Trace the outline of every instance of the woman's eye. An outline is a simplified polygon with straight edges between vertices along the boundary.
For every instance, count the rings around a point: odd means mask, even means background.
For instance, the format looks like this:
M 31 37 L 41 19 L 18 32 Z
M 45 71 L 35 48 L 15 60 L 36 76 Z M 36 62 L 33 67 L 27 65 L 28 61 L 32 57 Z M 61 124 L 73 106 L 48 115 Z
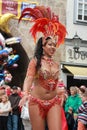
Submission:
M 52 46 L 52 44 L 50 43 L 47 45 Z
M 56 44 L 55 43 L 51 44 L 55 47 L 56 47 Z
M 54 44 L 54 47 L 56 47 L 56 44 Z

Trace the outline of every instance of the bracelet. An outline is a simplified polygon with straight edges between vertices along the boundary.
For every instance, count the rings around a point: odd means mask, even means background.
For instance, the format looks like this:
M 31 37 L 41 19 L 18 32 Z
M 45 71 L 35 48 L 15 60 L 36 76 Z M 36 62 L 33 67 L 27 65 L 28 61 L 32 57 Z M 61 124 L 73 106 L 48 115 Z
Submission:
M 28 91 L 24 91 L 24 95 L 29 95 L 31 93 L 31 89 Z
M 26 96 L 24 95 L 29 95 L 29 92 L 27 91 L 23 91 L 23 95 Z
M 30 94 L 32 90 L 30 88 L 29 92 Z

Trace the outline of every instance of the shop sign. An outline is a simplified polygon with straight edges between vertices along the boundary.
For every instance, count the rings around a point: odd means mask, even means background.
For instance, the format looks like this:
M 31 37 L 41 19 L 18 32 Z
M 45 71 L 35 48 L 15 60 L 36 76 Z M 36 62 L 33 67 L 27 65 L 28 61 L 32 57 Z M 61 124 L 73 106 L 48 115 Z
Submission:
M 72 63 L 87 64 L 87 50 L 86 52 L 87 48 L 87 47 L 76 47 L 78 48 L 71 46 L 66 46 L 66 62 L 71 62 L 69 63 L 73 62 Z
M 17 16 L 15 17 L 18 18 L 19 18 L 23 9 L 27 7 L 33 8 L 37 5 L 39 4 L 36 2 L 31 1 L 27 0 L 26 1 L 24 0 L 25 1 L 19 0 L 0 0 L 0 16 L 2 16 L 2 15 L 7 13 L 11 13 Z M 25 19 L 26 21 L 26 18 Z

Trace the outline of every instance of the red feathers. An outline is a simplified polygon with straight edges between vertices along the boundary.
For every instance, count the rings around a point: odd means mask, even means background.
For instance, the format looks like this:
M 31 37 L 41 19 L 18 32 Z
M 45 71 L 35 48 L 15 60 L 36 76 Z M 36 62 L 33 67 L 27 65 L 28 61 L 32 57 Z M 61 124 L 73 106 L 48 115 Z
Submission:
M 46 37 L 50 36 L 53 37 L 57 37 L 57 44 L 59 45 L 64 42 L 64 41 L 66 34 L 66 30 L 65 26 L 60 23 L 58 17 L 59 16 L 57 16 L 53 13 L 51 12 L 50 8 L 47 8 L 43 6 L 37 6 L 33 8 L 26 8 L 24 9 L 20 18 L 19 21 L 20 23 L 20 21 L 23 17 L 27 15 L 28 16 L 32 19 L 29 20 L 35 22 L 33 26 L 30 30 L 31 33 L 34 39 L 36 40 L 37 31 L 38 32 L 42 32 L 45 38 Z

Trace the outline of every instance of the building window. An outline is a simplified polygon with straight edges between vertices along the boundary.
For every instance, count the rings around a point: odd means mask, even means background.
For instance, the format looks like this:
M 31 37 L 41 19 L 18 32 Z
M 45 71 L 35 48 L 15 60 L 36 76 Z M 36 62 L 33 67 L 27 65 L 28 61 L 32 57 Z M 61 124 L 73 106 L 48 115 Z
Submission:
M 76 23 L 81 22 L 87 23 L 87 0 L 75 0 L 75 21 Z

